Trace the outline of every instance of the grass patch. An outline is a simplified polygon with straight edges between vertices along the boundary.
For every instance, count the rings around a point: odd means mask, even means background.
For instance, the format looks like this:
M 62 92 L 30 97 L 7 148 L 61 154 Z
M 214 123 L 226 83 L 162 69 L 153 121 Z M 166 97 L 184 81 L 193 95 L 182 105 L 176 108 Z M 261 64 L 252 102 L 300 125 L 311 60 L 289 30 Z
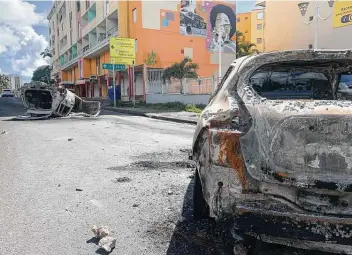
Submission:
M 118 106 L 116 107 L 123 107 L 130 108 L 132 107 L 147 110 L 149 110 L 155 112 L 177 112 L 184 111 L 196 113 L 201 113 L 206 106 L 207 105 L 204 105 L 184 104 L 180 102 L 176 102 L 160 103 L 154 104 L 136 103 L 135 107 L 134 107 L 132 103 L 128 102 L 129 103 L 125 102 L 118 101 L 116 105 Z

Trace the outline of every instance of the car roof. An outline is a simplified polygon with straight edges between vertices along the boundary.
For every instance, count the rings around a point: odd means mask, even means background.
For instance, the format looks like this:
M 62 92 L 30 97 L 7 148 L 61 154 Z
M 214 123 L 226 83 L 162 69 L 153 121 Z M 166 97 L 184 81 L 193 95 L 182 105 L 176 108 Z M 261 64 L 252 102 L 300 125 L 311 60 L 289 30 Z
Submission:
M 245 59 L 260 59 L 267 60 L 263 62 L 268 62 L 289 61 L 300 61 L 298 60 L 306 61 L 313 60 L 311 61 L 318 60 L 326 60 L 330 59 L 332 60 L 343 59 L 352 60 L 352 49 L 320 49 L 312 50 L 298 49 L 296 50 L 273 51 L 269 52 L 256 54 L 252 55 L 248 58 L 248 56 L 242 57 L 233 61 L 232 65 L 241 62 Z

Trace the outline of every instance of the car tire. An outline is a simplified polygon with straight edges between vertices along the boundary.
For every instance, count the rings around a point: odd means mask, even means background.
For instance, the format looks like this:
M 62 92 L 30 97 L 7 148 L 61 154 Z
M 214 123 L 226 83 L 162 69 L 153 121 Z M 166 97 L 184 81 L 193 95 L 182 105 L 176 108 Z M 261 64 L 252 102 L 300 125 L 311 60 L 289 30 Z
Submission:
M 203 191 L 198 171 L 196 168 L 195 173 L 194 183 L 193 196 L 193 218 L 196 220 L 200 220 L 205 218 L 209 218 L 210 214 L 209 206 L 204 198 L 203 193 Z

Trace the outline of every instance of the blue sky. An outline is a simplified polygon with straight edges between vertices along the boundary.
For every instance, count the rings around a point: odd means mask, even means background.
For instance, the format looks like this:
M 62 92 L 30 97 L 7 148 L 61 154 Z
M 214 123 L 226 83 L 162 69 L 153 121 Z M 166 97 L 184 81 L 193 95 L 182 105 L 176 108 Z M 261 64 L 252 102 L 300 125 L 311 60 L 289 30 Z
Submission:
M 29 81 L 34 70 L 38 67 L 49 63 L 50 59 L 42 59 L 40 54 L 48 45 L 48 34 L 47 17 L 52 5 L 52 1 L 41 1 L 11 0 L 0 0 L 0 73 L 4 73 L 15 74 L 23 76 L 24 81 Z M 253 8 L 255 1 L 237 1 L 237 13 L 245 12 L 249 11 Z

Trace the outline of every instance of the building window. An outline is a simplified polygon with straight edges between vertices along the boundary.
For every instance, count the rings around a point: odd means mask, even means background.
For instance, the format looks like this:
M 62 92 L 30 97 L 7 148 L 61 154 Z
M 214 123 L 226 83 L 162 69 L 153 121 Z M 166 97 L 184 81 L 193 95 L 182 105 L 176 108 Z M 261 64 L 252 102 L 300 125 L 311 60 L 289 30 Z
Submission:
M 245 17 L 245 20 L 248 20 L 248 17 Z
M 136 38 L 135 43 L 135 51 L 137 54 L 138 50 L 138 41 Z
M 80 12 L 80 1 L 76 1 L 76 6 L 77 12 Z
M 69 25 L 71 29 L 72 27 L 72 12 L 70 12 L 69 15 Z
M 262 24 L 257 24 L 257 30 L 262 30 Z
M 90 2 L 91 1 L 87 0 L 85 1 L 86 9 L 87 10 L 88 10 L 90 6 Z
M 248 30 L 245 30 L 245 33 L 248 33 Z
M 257 44 L 262 44 L 262 38 L 257 38 Z
M 237 22 L 240 22 L 240 18 L 237 18 Z
M 258 12 L 257 15 L 257 20 L 263 20 L 264 18 L 264 12 Z
M 133 21 L 133 23 L 136 23 L 137 21 L 137 10 L 135 7 L 132 11 Z

